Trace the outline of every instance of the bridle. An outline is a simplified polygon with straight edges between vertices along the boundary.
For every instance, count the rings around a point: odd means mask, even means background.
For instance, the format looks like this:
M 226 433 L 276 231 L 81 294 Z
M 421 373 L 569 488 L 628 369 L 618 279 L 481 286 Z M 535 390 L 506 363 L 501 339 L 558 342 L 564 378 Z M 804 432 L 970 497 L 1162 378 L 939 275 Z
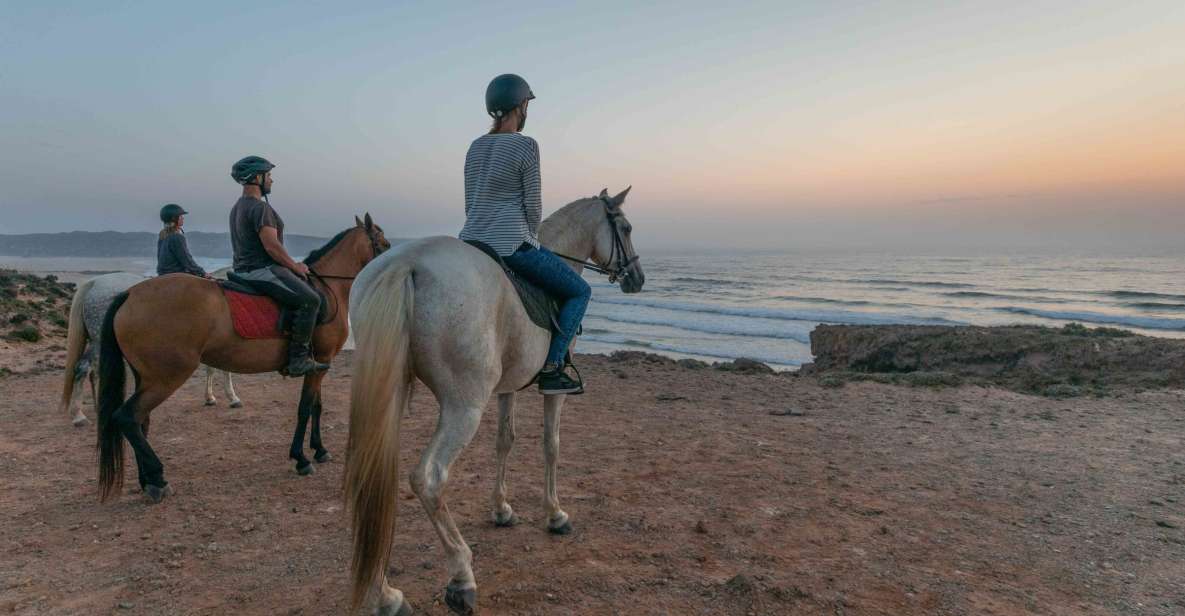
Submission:
M 623 237 L 616 220 L 624 216 L 619 209 L 614 209 L 607 197 L 599 196 L 598 199 L 603 203 L 608 223 L 612 233 L 613 241 L 608 266 L 601 266 L 588 261 L 553 252 L 557 256 L 574 263 L 579 264 L 590 270 L 608 276 L 609 283 L 616 283 L 619 279 L 624 280 L 630 276 L 628 269 L 632 264 L 639 260 L 639 256 L 635 253 L 633 257 L 627 257 Z
M 339 301 L 336 295 L 326 281 L 326 279 L 342 280 L 354 280 L 358 275 L 348 276 L 325 274 L 321 274 L 311 267 L 309 267 L 309 273 L 311 277 L 316 278 L 325 289 L 327 295 L 330 299 L 332 309 L 324 321 L 328 323 L 336 319 L 339 312 Z M 376 237 L 368 232 L 368 237 L 371 247 L 371 261 L 383 252 L 377 241 Z

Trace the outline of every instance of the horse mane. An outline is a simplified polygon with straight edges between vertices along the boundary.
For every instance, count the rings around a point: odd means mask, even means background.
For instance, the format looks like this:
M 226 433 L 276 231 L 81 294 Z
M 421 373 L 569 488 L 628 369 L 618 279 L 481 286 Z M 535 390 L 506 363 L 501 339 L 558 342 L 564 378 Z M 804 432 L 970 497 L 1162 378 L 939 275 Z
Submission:
M 339 233 L 331 239 L 323 246 L 311 252 L 303 261 L 306 265 L 311 266 L 315 264 L 318 260 L 322 258 L 330 251 L 351 231 L 356 227 L 351 227 Z
M 578 232 L 569 225 L 564 225 L 560 223 L 574 220 L 574 211 L 594 201 L 600 204 L 600 198 L 596 196 L 577 199 L 563 206 L 541 221 L 539 232 L 540 239 L 550 246 L 566 241 L 567 236 Z

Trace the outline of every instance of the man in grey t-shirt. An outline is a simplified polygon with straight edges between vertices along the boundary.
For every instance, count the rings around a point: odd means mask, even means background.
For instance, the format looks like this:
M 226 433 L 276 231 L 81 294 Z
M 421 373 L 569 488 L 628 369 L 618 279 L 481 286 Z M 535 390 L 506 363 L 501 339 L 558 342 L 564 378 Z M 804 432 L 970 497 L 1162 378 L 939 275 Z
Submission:
M 283 245 L 283 221 L 266 199 L 272 185 L 271 170 L 276 166 L 259 156 L 247 156 L 232 166 L 232 178 L 243 186 L 242 195 L 231 210 L 229 222 L 233 253 L 233 269 L 238 276 L 250 281 L 252 286 L 293 311 L 288 363 L 284 372 L 291 377 L 329 369 L 329 365 L 315 361 L 310 354 L 310 345 L 321 301 L 319 295 L 307 282 L 309 267 L 291 258 Z

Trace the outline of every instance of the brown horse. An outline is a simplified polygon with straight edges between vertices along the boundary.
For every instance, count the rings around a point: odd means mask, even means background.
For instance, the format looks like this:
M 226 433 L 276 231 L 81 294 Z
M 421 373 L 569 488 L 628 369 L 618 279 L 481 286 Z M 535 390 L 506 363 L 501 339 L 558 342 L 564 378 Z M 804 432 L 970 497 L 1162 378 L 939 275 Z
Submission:
M 147 441 L 151 411 L 172 395 L 201 363 L 235 373 L 259 373 L 276 371 L 286 365 L 287 339 L 244 339 L 236 335 L 225 296 L 216 283 L 183 273 L 150 279 L 117 296 L 105 316 L 101 338 L 98 431 L 100 497 L 104 501 L 122 488 L 124 457 L 123 438 L 127 438 L 135 453 L 141 489 L 152 502 L 159 502 L 168 492 L 163 465 Z M 355 218 L 357 225 L 342 232 L 306 258 L 312 282 L 324 292 L 328 305 L 327 321 L 315 329 L 312 344 L 313 355 L 320 362 L 331 362 L 347 340 L 349 293 L 357 273 L 374 258 L 391 246 L 368 213 L 363 221 Z M 308 475 L 313 468 L 303 451 L 305 429 L 312 418 L 310 445 L 319 463 L 331 459 L 320 438 L 321 384 L 326 372 L 315 372 L 304 377 L 296 428 L 289 454 L 299 474 Z M 124 360 L 131 366 L 135 379 L 134 393 L 126 401 Z

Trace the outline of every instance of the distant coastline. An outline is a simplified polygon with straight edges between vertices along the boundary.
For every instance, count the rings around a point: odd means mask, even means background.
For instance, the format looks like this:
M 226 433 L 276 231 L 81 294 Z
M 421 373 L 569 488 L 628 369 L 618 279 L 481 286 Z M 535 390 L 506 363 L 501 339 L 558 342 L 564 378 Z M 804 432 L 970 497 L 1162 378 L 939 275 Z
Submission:
M 144 257 L 155 259 L 157 234 L 149 232 L 85 231 L 0 235 L 0 256 L 35 258 L 40 257 Z M 193 231 L 186 234 L 189 247 L 194 256 L 214 258 L 231 258 L 230 234 Z M 323 245 L 329 238 L 294 234 L 285 234 L 285 244 L 292 254 L 303 255 Z

